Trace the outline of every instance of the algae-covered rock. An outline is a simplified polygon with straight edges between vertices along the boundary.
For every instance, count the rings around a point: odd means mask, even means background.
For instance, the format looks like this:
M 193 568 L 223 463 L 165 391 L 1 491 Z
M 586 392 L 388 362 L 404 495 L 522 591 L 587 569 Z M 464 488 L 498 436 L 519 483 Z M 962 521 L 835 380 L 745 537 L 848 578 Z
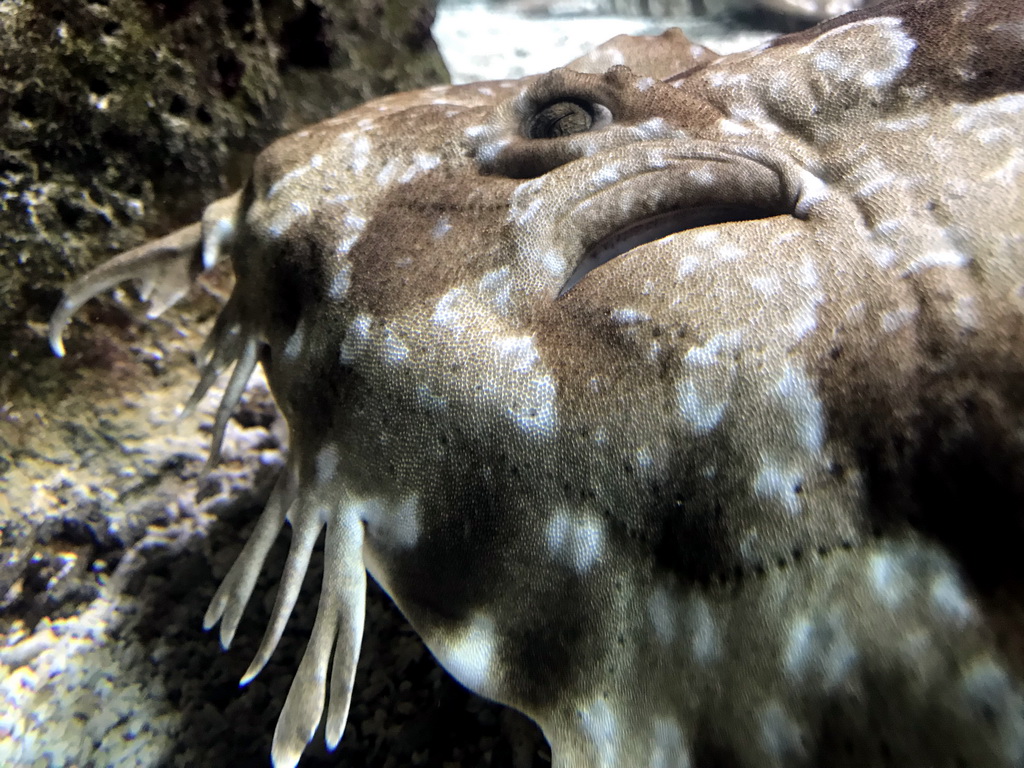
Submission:
M 436 0 L 104 0 L 89 2 L 58 0 L 0 0 L 0 361 L 6 361 L 16 343 L 13 332 L 33 305 L 53 306 L 56 285 L 128 246 L 196 217 L 204 205 L 244 179 L 251 156 L 276 137 L 374 96 L 448 80 L 430 33 Z

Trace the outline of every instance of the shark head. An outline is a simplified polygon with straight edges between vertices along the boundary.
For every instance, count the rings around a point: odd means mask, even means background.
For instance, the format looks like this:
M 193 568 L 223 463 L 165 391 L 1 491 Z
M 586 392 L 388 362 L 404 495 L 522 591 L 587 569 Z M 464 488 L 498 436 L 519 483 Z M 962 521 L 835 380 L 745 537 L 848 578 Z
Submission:
M 1007 593 L 1019 583 L 1024 446 L 1024 261 L 1024 17 L 1015 2 L 885 3 L 741 54 L 717 58 L 672 35 L 656 61 L 684 64 L 668 79 L 647 57 L 595 74 L 602 59 L 524 81 L 443 88 L 379 100 L 281 140 L 262 153 L 244 190 L 209 207 L 202 222 L 107 264 L 71 291 L 52 322 L 53 341 L 84 298 L 126 277 L 148 277 L 165 294 L 226 253 L 238 280 L 206 346 L 196 400 L 233 365 L 215 428 L 215 445 L 254 367 L 261 362 L 290 430 L 290 459 L 254 532 L 205 616 L 228 647 L 273 540 L 288 521 L 293 539 L 272 619 L 245 681 L 259 673 L 282 634 L 317 537 L 326 529 L 324 578 L 317 619 L 274 735 L 273 762 L 293 766 L 326 714 L 327 744 L 337 745 L 344 729 L 363 627 L 366 572 L 386 589 L 442 664 L 468 688 L 521 710 L 539 722 L 552 745 L 554 766 L 775 766 L 919 764 L 1018 765 L 1024 758 L 1024 709 L 1018 656 L 1004 638 L 1021 628 Z

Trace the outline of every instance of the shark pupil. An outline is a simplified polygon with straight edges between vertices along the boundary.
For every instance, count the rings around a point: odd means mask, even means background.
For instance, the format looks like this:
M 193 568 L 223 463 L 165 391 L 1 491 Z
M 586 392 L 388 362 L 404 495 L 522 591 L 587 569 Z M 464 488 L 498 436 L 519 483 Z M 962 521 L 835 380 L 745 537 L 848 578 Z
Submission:
M 594 121 L 592 109 L 584 103 L 572 100 L 564 100 L 546 106 L 531 119 L 528 126 L 528 136 L 533 139 L 557 138 L 590 130 Z

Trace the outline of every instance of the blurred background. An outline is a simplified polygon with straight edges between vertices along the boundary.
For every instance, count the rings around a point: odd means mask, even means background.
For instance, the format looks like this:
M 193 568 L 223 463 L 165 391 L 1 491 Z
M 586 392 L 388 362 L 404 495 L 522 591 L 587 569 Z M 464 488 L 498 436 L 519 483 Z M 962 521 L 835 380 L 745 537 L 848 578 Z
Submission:
M 744 50 L 785 31 L 792 31 L 869 3 L 862 0 L 440 0 L 432 32 L 455 83 L 518 77 L 546 71 L 565 63 L 618 34 L 656 34 L 668 27 L 678 26 L 693 40 L 723 54 Z

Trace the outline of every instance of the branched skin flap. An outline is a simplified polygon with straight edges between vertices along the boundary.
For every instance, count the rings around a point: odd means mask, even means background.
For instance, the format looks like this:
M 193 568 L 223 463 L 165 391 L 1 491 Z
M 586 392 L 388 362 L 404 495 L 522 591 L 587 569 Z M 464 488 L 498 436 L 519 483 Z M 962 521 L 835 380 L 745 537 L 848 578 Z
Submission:
M 557 767 L 1021 766 L 1024 762 L 1024 704 L 1019 653 L 1024 439 L 1024 7 L 1015 0 L 909 1 L 874 6 L 742 54 L 717 58 L 679 36 L 613 41 L 570 68 L 522 81 L 439 88 L 381 99 L 281 140 L 261 154 L 246 188 L 209 208 L 203 221 L 82 280 L 54 316 L 54 344 L 73 309 L 117 278 L 160 276 L 169 256 L 185 276 L 229 254 L 238 282 L 210 337 L 197 397 L 234 365 L 214 433 L 219 435 L 259 360 L 292 433 L 290 460 L 256 529 L 205 617 L 228 647 L 268 550 L 287 519 L 294 534 L 271 625 L 245 679 L 257 675 L 281 636 L 319 532 L 326 527 L 326 569 L 317 621 L 274 735 L 273 763 L 293 767 L 324 716 L 329 746 L 342 738 L 362 632 L 366 571 L 387 590 L 443 665 L 468 688 L 525 712 L 542 725 Z

